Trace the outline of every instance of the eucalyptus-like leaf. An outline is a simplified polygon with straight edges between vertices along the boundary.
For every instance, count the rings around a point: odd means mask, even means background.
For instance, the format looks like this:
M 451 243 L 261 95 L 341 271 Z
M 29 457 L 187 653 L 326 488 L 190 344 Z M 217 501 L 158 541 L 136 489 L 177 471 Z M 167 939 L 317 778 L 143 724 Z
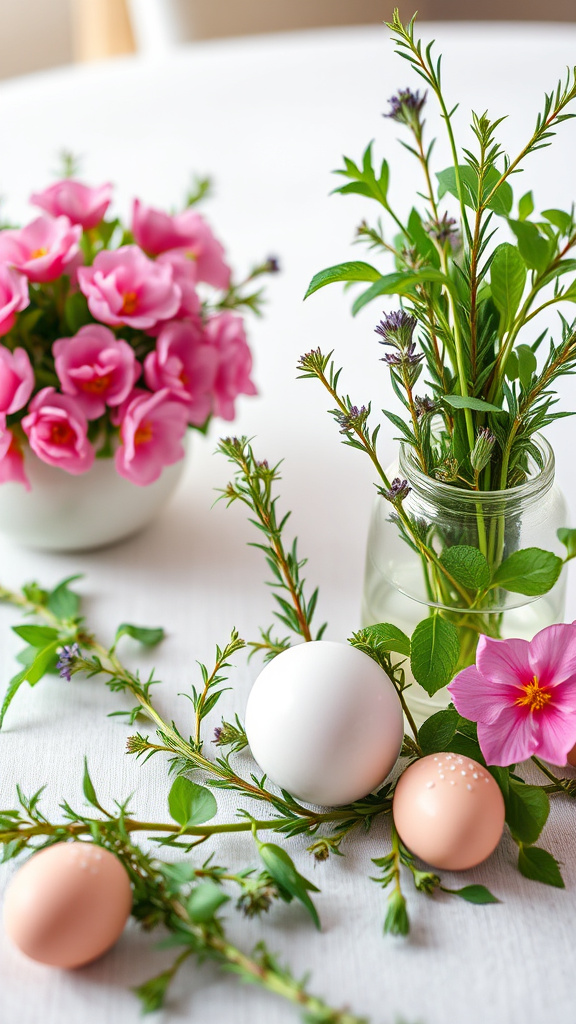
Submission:
M 216 912 L 224 903 L 228 902 L 230 898 L 219 885 L 212 881 L 206 881 L 196 886 L 192 891 L 187 901 L 187 911 L 192 921 L 199 924 L 205 924 L 212 920 Z
M 308 894 L 309 891 L 319 892 L 315 885 L 299 874 L 291 858 L 283 848 L 274 843 L 259 844 L 259 852 L 266 869 L 277 884 L 285 898 L 296 898 L 306 907 L 316 927 L 320 930 L 320 921 L 315 907 Z
M 454 409 L 468 409 L 481 412 L 502 412 L 499 407 L 483 399 L 471 396 L 453 395 L 444 395 L 442 400 Z
M 115 638 L 115 646 L 123 636 L 128 636 L 146 646 L 154 646 L 163 640 L 165 635 L 164 629 L 160 627 L 142 627 L 127 623 L 122 623 L 117 630 Z
M 521 301 L 525 287 L 527 274 L 526 265 L 517 248 L 506 241 L 498 246 L 494 254 L 490 268 L 490 286 L 493 300 L 501 315 L 501 334 L 505 333 L 511 326 Z
M 214 796 L 210 790 L 191 781 L 184 776 L 178 776 L 172 784 L 168 798 L 169 811 L 172 818 L 183 827 L 199 825 L 211 820 L 217 812 L 217 804 Z
M 491 904 L 495 904 L 501 901 L 491 893 L 485 886 L 478 884 L 471 884 L 458 889 L 449 889 L 441 886 L 442 891 L 456 896 L 468 902 L 479 905 Z

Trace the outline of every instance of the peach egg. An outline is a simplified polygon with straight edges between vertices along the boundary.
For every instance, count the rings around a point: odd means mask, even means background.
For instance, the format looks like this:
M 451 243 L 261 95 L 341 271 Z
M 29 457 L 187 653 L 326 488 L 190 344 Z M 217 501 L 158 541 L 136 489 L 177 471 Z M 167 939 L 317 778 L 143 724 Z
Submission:
M 65 968 L 78 967 L 99 957 L 115 943 L 123 931 L 132 906 L 132 892 L 128 874 L 116 856 L 107 850 L 88 842 L 57 843 L 34 855 L 15 875 L 7 888 L 4 904 L 4 926 L 9 937 L 19 950 L 32 959 L 42 963 Z
M 567 755 L 567 763 L 572 766 L 576 767 L 576 744 Z
M 441 753 L 427 756 L 411 764 L 401 777 L 396 787 L 393 803 L 393 815 L 395 826 L 402 841 L 411 852 L 435 868 L 450 870 L 466 870 L 482 862 L 494 851 L 501 837 L 504 825 L 505 813 L 504 801 L 500 789 L 488 770 L 475 761 L 455 753 Z

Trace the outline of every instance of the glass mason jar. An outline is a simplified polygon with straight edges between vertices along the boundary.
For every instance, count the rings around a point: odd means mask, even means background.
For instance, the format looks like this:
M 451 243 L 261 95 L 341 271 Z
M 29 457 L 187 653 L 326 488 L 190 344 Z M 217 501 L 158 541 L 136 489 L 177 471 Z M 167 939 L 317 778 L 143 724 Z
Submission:
M 522 638 L 530 640 L 541 628 L 563 620 L 566 582 L 564 569 L 554 587 L 542 597 L 529 597 L 496 587 L 478 601 L 472 591 L 467 598 L 449 589 L 434 572 L 434 567 L 401 537 L 390 502 L 379 496 L 374 503 L 368 538 L 362 612 L 362 626 L 390 621 L 410 636 L 418 623 L 437 608 L 458 628 L 461 653 L 456 672 L 474 662 L 478 637 L 483 633 L 498 638 Z M 555 531 L 568 524 L 566 502 L 554 481 L 555 461 L 552 448 L 541 435 L 531 438 L 539 453 L 539 463 L 529 456 L 525 483 L 503 491 L 476 491 L 461 489 L 422 474 L 410 447 L 402 444 L 398 461 L 387 473 L 388 477 L 406 479 L 411 489 L 401 505 L 438 556 L 452 545 L 468 545 L 484 551 L 492 570 L 516 550 L 535 547 L 565 555 Z M 411 683 L 404 696 L 418 725 L 451 701 L 445 688 L 431 697 L 414 680 L 406 662 L 406 679 Z

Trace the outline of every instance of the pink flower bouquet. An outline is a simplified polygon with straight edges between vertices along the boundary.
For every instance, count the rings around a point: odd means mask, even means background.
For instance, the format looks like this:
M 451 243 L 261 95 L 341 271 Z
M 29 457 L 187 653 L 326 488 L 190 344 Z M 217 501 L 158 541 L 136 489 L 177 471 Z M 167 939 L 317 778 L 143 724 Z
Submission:
M 151 484 L 165 468 L 183 458 L 182 440 L 189 427 L 205 430 L 212 416 L 233 420 L 237 395 L 257 393 L 251 377 L 252 359 L 239 309 L 258 311 L 259 294 L 246 289 L 256 276 L 277 269 L 273 259 L 256 268 L 240 286 L 235 285 L 223 249 L 206 220 L 192 205 L 205 189 L 200 188 L 184 211 L 173 216 L 134 200 L 129 229 L 107 215 L 112 196 L 109 183 L 94 189 L 68 177 L 30 197 L 40 213 L 24 227 L 0 229 L 0 482 L 16 481 L 29 489 L 24 460 L 25 446 L 44 462 L 76 475 L 87 472 L 96 458 L 114 458 L 117 472 L 138 486 Z

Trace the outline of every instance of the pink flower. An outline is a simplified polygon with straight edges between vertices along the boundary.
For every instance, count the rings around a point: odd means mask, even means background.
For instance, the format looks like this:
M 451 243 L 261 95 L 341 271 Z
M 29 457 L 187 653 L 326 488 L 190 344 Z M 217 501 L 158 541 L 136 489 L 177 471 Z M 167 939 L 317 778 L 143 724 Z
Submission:
M 182 321 L 172 323 L 163 327 L 157 339 L 156 350 L 147 356 L 144 363 L 146 384 L 153 390 L 168 389 L 170 397 L 186 403 L 188 422 L 196 426 L 203 425 L 212 409 L 212 398 L 219 358 L 216 349 L 205 342 L 201 325 Z
M 117 406 L 128 396 L 141 372 L 141 368 L 130 345 L 125 341 L 117 339 L 110 329 L 100 325 L 90 324 L 81 328 L 74 337 L 60 339 L 53 344 L 55 367 L 63 392 L 75 396 L 77 403 L 89 420 L 97 418 L 103 414 L 107 405 Z
M 35 396 L 30 404 L 30 412 L 22 421 L 22 426 L 28 438 L 30 447 L 41 460 L 75 475 L 88 471 L 93 463 L 95 455 L 93 447 L 87 438 L 87 419 L 76 399 L 68 395 L 60 394 L 52 387 L 46 387 Z
M 178 319 L 197 316 L 200 312 L 201 302 L 196 290 L 197 277 L 195 264 L 181 251 L 177 250 L 162 254 L 157 258 L 157 263 L 169 265 L 172 269 L 173 279 L 181 292 L 181 305 L 176 315 Z
M 462 670 L 448 687 L 457 710 L 463 716 L 478 723 L 478 740 L 487 763 L 504 766 L 523 761 L 535 754 L 555 764 L 565 764 L 569 752 L 576 742 L 576 625 L 559 624 L 550 626 L 540 631 L 531 642 L 519 639 L 497 640 L 481 635 L 478 645 L 476 665 Z
M 185 453 L 181 442 L 187 428 L 187 411 L 182 403 L 171 399 L 167 388 L 152 394 L 138 394 L 128 405 L 121 424 L 120 434 L 122 443 L 115 456 L 117 472 L 138 486 L 144 486 L 158 479 L 164 467 L 180 460 Z
M 2 423 L 0 417 L 0 483 L 13 482 L 22 483 L 27 491 L 32 490 L 24 469 L 24 461 L 21 447 L 12 432 L 4 427 L 6 423 Z
M 171 265 L 161 265 L 149 259 L 137 246 L 129 245 L 110 251 L 100 251 L 91 267 L 83 267 L 77 272 L 80 289 L 87 298 L 90 311 L 95 318 L 113 326 L 125 324 L 137 329 L 146 330 L 153 327 L 160 321 L 169 319 L 176 314 L 181 304 L 182 292 L 174 281 Z
M 56 218 L 61 215 L 67 216 L 72 223 L 80 225 L 84 229 L 90 229 L 96 227 L 102 220 L 111 201 L 112 185 L 107 183 L 97 188 L 92 188 L 72 179 L 65 179 L 55 183 L 41 192 L 32 194 L 30 198 L 32 204 L 41 208 Z
M 224 259 L 224 250 L 201 215 L 191 208 L 176 216 L 171 216 L 161 211 L 142 205 L 139 200 L 135 200 L 133 208 L 132 231 L 136 242 L 152 256 L 172 250 L 180 250 L 195 263 L 196 280 L 204 281 L 218 288 L 227 289 L 230 283 L 230 270 Z
M 10 331 L 14 325 L 16 318 L 15 314 L 28 306 L 29 302 L 28 284 L 25 276 L 12 269 L 5 264 L 0 264 L 0 336 L 4 335 Z
M 25 349 L 17 348 L 12 352 L 0 344 L 0 415 L 7 415 L 17 412 L 27 404 L 34 387 L 34 372 Z
M 257 391 L 250 377 L 252 365 L 252 357 L 247 343 L 242 319 L 228 312 L 224 312 L 208 320 L 205 329 L 205 335 L 218 352 L 218 369 L 214 386 L 214 413 L 226 420 L 232 420 L 235 415 L 234 401 L 238 394 L 256 395 Z
M 8 229 L 0 232 L 0 262 L 8 263 L 25 274 L 30 281 L 43 283 L 55 280 L 64 273 L 71 274 L 81 261 L 79 242 L 82 231 L 80 225 L 72 225 L 66 216 L 52 217 L 48 215 L 41 215 L 22 229 Z

